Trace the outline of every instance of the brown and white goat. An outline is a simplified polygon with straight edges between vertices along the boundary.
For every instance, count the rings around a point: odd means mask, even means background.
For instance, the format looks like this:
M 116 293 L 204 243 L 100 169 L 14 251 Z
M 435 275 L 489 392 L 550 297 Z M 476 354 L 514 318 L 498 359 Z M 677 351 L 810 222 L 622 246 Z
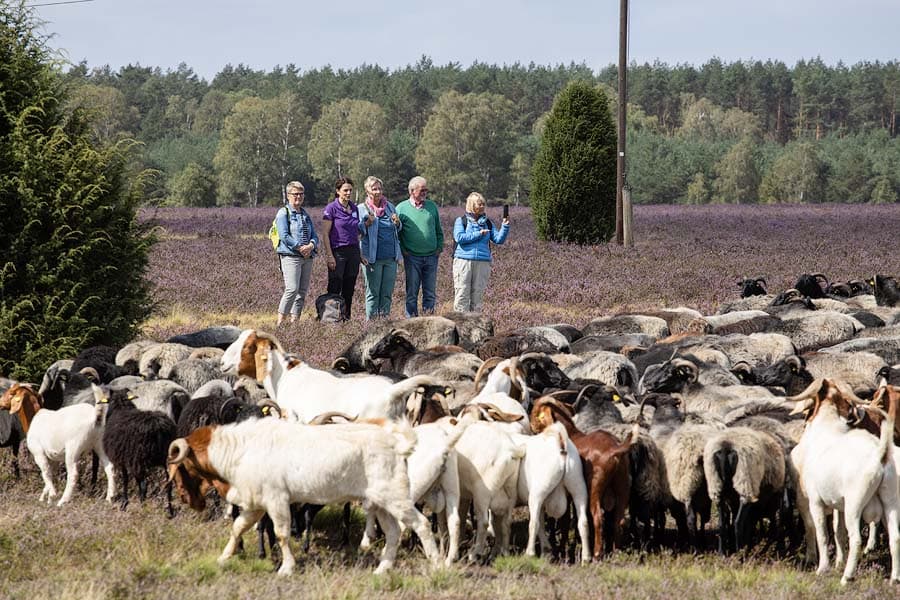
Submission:
M 624 523 L 625 510 L 628 505 L 631 485 L 630 464 L 628 453 L 637 434 L 632 431 L 621 444 L 611 433 L 599 430 L 584 434 L 575 425 L 569 408 L 555 398 L 544 396 L 537 400 L 531 412 L 531 428 L 538 433 L 554 422 L 561 422 L 581 456 L 585 480 L 588 490 L 589 506 L 594 530 L 593 543 L 593 558 L 601 559 L 604 551 L 604 521 L 608 521 L 609 529 L 606 536 L 614 550 L 620 543 L 620 536 Z

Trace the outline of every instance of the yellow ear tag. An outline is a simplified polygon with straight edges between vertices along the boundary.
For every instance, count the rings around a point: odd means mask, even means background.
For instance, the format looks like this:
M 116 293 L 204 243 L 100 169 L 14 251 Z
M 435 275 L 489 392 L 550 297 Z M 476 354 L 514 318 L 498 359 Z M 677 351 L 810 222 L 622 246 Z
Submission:
M 132 401 L 136 399 L 136 396 L 132 394 L 129 394 L 127 397 L 127 399 Z
M 270 414 L 271 408 L 267 406 L 265 406 L 261 408 L 263 414 L 267 416 Z
M 618 402 L 621 401 L 621 397 L 617 394 L 613 394 L 612 398 L 614 402 Z

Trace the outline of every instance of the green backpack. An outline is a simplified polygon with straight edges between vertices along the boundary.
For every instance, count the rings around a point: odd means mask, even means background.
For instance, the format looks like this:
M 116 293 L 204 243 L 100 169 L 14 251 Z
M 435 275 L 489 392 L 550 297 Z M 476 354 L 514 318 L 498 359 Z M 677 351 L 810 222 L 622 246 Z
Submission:
M 277 250 L 280 240 L 278 233 L 277 226 L 277 212 L 276 217 L 273 221 L 271 226 L 268 232 L 268 237 L 273 245 L 273 250 Z

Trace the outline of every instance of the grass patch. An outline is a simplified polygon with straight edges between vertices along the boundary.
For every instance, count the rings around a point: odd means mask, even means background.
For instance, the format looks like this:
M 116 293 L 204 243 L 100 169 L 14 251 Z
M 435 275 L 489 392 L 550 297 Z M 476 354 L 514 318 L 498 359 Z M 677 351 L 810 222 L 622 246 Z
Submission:
M 509 555 L 497 557 L 494 561 L 493 568 L 500 573 L 509 573 L 527 575 L 544 575 L 549 573 L 550 565 L 542 558 L 526 556 L 520 556 Z

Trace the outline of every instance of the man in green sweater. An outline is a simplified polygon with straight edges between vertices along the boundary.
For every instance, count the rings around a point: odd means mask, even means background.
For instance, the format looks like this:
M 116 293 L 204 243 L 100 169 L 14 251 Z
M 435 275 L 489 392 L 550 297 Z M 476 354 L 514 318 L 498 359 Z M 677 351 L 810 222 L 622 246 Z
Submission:
M 419 315 L 418 300 L 420 287 L 422 292 L 422 314 L 430 314 L 434 312 L 436 300 L 436 287 L 438 256 L 442 252 L 444 241 L 437 205 L 426 197 L 428 192 L 426 179 L 417 175 L 410 180 L 408 188 L 410 197 L 397 205 L 396 210 L 402 222 L 402 227 L 399 232 L 399 240 L 404 260 L 406 291 L 405 313 L 408 318 Z

